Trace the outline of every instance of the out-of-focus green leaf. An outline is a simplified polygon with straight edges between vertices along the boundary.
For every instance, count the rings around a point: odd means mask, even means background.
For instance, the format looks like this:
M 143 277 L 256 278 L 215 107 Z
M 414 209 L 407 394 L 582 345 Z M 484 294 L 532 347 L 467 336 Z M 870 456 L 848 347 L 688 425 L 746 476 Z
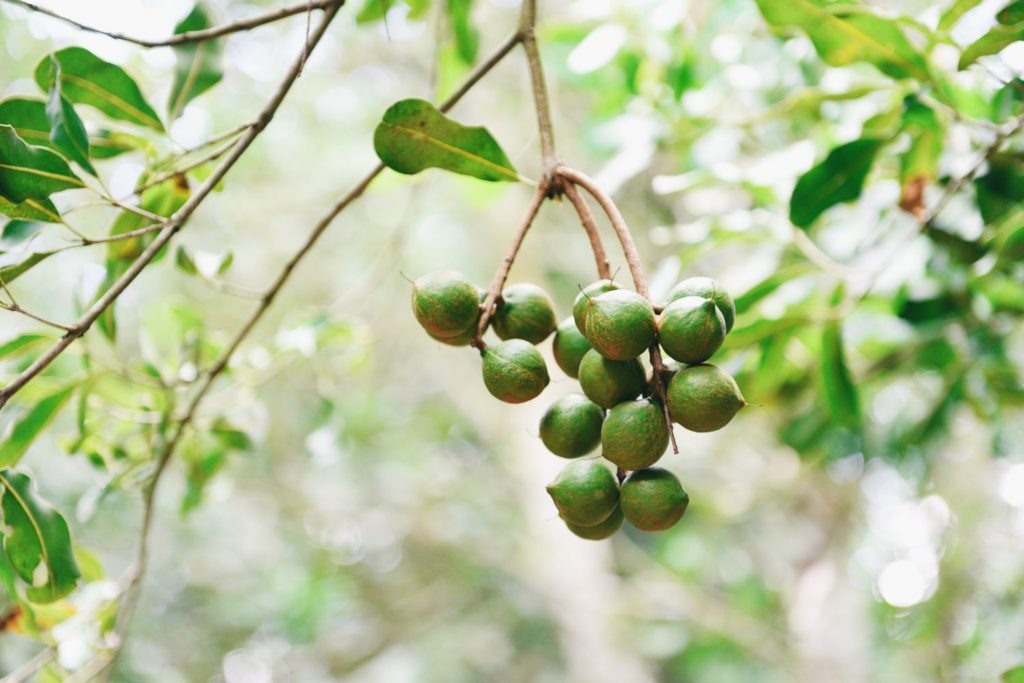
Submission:
M 190 255 L 187 252 L 184 246 L 179 245 L 176 251 L 175 260 L 175 264 L 179 270 L 191 275 L 195 275 L 198 271 L 194 262 Z
M 119 131 L 102 130 L 90 138 L 90 148 L 91 156 L 96 159 L 108 159 L 129 152 L 145 149 L 149 143 L 140 137 Z
M 46 107 L 46 112 L 50 125 L 50 139 L 54 147 L 68 159 L 76 163 L 94 177 L 96 172 L 89 160 L 89 142 L 87 133 L 84 125 L 71 104 L 62 94 L 62 82 L 59 77 L 54 80 Z M 54 62 L 55 72 L 59 75 L 61 68 Z
M 981 58 L 998 53 L 1015 42 L 1024 40 L 1024 20 L 1014 24 L 1000 24 L 994 27 L 988 32 L 965 49 L 958 63 L 958 69 L 962 70 L 967 68 Z
M 0 359 L 4 359 L 10 357 L 16 357 L 29 351 L 37 347 L 51 343 L 53 338 L 45 335 L 37 334 L 23 334 L 0 345 Z
M 162 132 L 164 127 L 154 109 L 149 105 L 135 81 L 120 67 L 103 60 L 82 47 L 70 47 L 58 51 L 43 59 L 36 68 L 34 76 L 36 82 L 44 92 L 49 92 L 55 79 L 54 61 L 60 65 L 63 95 L 73 103 L 93 106 L 110 118 L 123 121 Z
M 404 0 L 404 3 L 400 0 L 366 0 L 356 17 L 357 23 L 361 24 L 374 22 L 383 19 L 391 8 L 399 4 L 404 4 L 409 7 L 408 19 L 418 19 L 424 16 L 430 5 L 429 0 Z
M 813 271 L 814 266 L 806 262 L 802 262 L 781 267 L 763 280 L 734 299 L 737 315 L 745 313 L 762 300 L 773 293 L 780 287 L 790 281 Z
M 992 100 L 990 118 L 997 122 L 1005 122 L 1014 117 L 1019 116 L 1024 109 L 1024 79 L 1015 78 L 997 91 Z
M 64 159 L 48 149 L 29 145 L 17 135 L 13 127 L 6 125 L 0 125 L 0 195 L 15 204 L 20 204 L 30 199 L 42 200 L 57 192 L 64 190 L 84 187 L 84 183 L 75 175 Z
M 31 254 L 17 253 L 7 254 L 0 256 L 0 281 L 8 285 L 26 272 L 54 254 L 56 252 L 40 252 Z
M 464 126 L 446 117 L 429 102 L 417 99 L 408 99 L 397 102 L 386 111 L 374 134 L 374 147 L 381 160 L 392 169 L 404 174 L 415 174 L 428 168 L 435 167 L 489 181 L 519 181 L 519 176 L 500 146 L 485 128 Z
M 822 338 L 821 363 L 823 387 L 826 401 L 832 419 L 838 424 L 851 429 L 860 427 L 861 415 L 859 395 L 847 365 L 843 343 L 842 325 L 840 321 L 830 321 L 823 327 Z M 836 304 L 842 289 L 838 289 L 832 303 Z
M 180 175 L 145 189 L 139 199 L 140 208 L 162 217 L 168 217 L 184 205 L 191 194 L 187 181 Z M 109 259 L 117 261 L 130 261 L 135 259 L 153 239 L 153 233 L 109 243 L 107 251 Z M 145 227 L 149 222 L 146 218 L 135 213 L 125 211 L 116 218 L 109 233 L 112 236 L 128 233 Z
M 21 248 L 41 231 L 44 227 L 41 223 L 19 220 L 10 220 L 0 231 L 0 251 L 8 251 Z
M 910 147 L 900 157 L 900 176 L 901 188 L 900 207 L 916 216 L 923 216 L 926 212 L 924 197 L 926 187 L 936 178 L 939 159 L 942 152 L 944 136 L 944 128 L 934 109 L 914 99 L 910 99 L 907 104 L 903 117 L 902 130 L 910 136 L 911 142 Z
M 105 575 L 101 561 L 97 555 L 86 549 L 80 546 L 74 546 L 73 552 L 77 564 L 81 572 L 81 576 L 84 581 L 89 582 L 97 581 L 103 579 Z
M 471 64 L 475 62 L 479 47 L 479 32 L 470 22 L 470 16 L 473 0 L 447 0 L 447 10 L 451 23 L 458 55 L 464 63 Z
M 774 319 L 764 318 L 743 327 L 736 327 L 730 332 L 722 346 L 722 350 L 732 350 L 746 348 L 773 336 L 792 330 L 806 324 L 808 320 L 796 315 Z
M 74 590 L 80 576 L 67 524 L 63 516 L 49 504 L 38 496 L 27 474 L 6 469 L 0 472 L 0 484 L 4 490 L 0 502 L 4 517 L 4 525 L 11 530 L 3 538 L 4 549 L 16 572 L 29 586 L 26 593 L 31 601 L 41 603 L 53 602 Z M 45 569 L 45 581 L 38 582 L 36 570 L 41 564 Z
M 808 35 L 822 59 L 832 66 L 845 66 L 859 62 L 870 63 L 887 75 L 896 79 L 913 78 L 922 82 L 931 80 L 930 70 L 924 58 L 907 38 L 896 21 L 872 14 L 865 7 L 853 6 L 838 7 L 825 0 L 755 0 L 768 23 L 780 28 L 799 28 Z
M 806 229 L 810 227 L 819 216 L 834 205 L 855 200 L 860 196 L 866 178 L 879 151 L 886 141 L 880 138 L 862 138 L 833 149 L 823 161 L 808 171 L 798 180 L 790 201 L 790 218 L 794 225 Z
M 946 31 L 952 28 L 959 20 L 962 16 L 982 2 L 982 0 L 954 0 L 950 6 L 944 11 L 940 18 L 938 26 L 939 30 Z
M 1002 673 L 1000 678 L 1001 678 L 1002 683 L 1024 683 L 1024 665 L 1021 665 L 1008 670 Z
M 216 421 L 211 430 L 212 434 L 218 439 L 224 448 L 231 450 L 247 451 L 253 447 L 252 439 L 246 433 L 233 425 L 224 418 L 221 418 Z
M 56 417 L 75 392 L 76 386 L 72 385 L 62 388 L 54 393 L 47 396 L 31 407 L 14 423 L 0 444 L 0 467 L 11 467 L 18 463 L 31 444 L 39 435 Z
M 174 50 L 176 58 L 175 79 L 172 87 L 168 104 L 168 118 L 172 121 L 182 113 L 186 104 L 218 83 L 224 77 L 221 62 L 222 40 L 210 40 L 186 45 L 176 46 Z M 208 28 L 213 24 L 203 2 L 195 5 L 189 15 L 175 27 L 175 34 Z
M 966 239 L 954 233 L 948 232 L 933 223 L 925 226 L 923 231 L 934 243 L 945 251 L 958 262 L 965 264 L 975 263 L 987 254 L 989 250 L 986 245 L 976 241 Z
M 993 224 L 1020 206 L 1020 197 L 1024 197 L 1024 158 L 1011 154 L 994 154 L 988 159 L 988 173 L 975 179 L 976 200 L 984 222 L 988 224 Z
M 1015 0 L 1009 4 L 997 13 L 996 18 L 998 23 L 1004 25 L 1013 25 L 1024 21 L 1024 0 Z
M 1024 284 L 1013 278 L 997 274 L 990 274 L 985 277 L 975 279 L 971 285 L 973 290 L 985 297 L 996 310 L 1009 312 L 1024 313 Z
M 9 216 L 10 218 L 55 223 L 61 222 L 61 218 L 55 205 L 48 199 L 37 200 L 31 199 L 21 203 L 13 203 L 0 196 L 0 213 Z

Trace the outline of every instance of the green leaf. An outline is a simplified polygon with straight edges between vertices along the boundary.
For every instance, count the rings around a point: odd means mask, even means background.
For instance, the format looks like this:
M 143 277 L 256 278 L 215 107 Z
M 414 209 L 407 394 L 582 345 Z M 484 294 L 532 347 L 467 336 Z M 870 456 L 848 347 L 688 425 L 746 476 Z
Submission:
M 965 49 L 958 63 L 958 70 L 964 70 L 982 57 L 996 54 L 1017 41 L 1024 40 L 1024 20 L 1017 23 L 1006 25 L 1002 24 L 995 26 L 991 30 Z
M 479 32 L 470 22 L 470 16 L 473 0 L 448 0 L 447 8 L 455 39 L 457 54 L 464 63 L 471 64 L 475 62 L 479 47 Z
M 1024 683 L 1024 665 L 1020 665 L 1006 671 L 1001 674 L 1001 679 L 1002 683 Z
M 846 363 L 843 342 L 841 321 L 830 321 L 824 326 L 822 337 L 822 377 L 826 402 L 833 420 L 841 426 L 852 428 L 859 426 L 861 418 L 859 396 Z M 836 296 L 840 294 L 838 288 Z
M 54 60 L 60 66 L 63 95 L 73 103 L 93 106 L 110 118 L 128 122 L 162 132 L 164 128 L 157 114 L 145 99 L 136 82 L 120 67 L 100 59 L 88 50 L 78 47 L 70 47 L 58 51 L 43 59 L 36 68 L 34 78 L 39 87 L 48 93 L 55 79 Z
M 20 203 L 13 203 L 0 196 L 0 213 L 15 219 L 56 223 L 63 222 L 55 205 L 49 199 L 38 200 L 30 199 Z
M 221 63 L 222 43 L 219 39 L 174 47 L 176 59 L 175 77 L 168 103 L 168 117 L 172 121 L 178 117 L 189 102 L 218 83 L 224 77 Z M 201 2 L 197 3 L 189 14 L 175 28 L 175 34 L 208 28 L 212 25 L 209 15 Z
M 446 117 L 430 103 L 420 99 L 408 99 L 397 102 L 386 111 L 374 134 L 374 146 L 379 157 L 390 168 L 404 174 L 415 174 L 428 168 L 435 167 L 489 181 L 519 181 L 519 176 L 499 145 L 485 128 L 464 126 Z
M 57 252 L 40 252 L 29 254 L 22 253 L 12 254 L 6 254 L 0 257 L 0 281 L 8 285 L 29 270 Z
M 215 422 L 211 430 L 213 435 L 218 439 L 223 447 L 228 450 L 235 450 L 244 451 L 251 450 L 253 446 L 252 441 L 248 434 L 233 425 L 222 417 Z
M 184 246 L 179 245 L 176 252 L 175 261 L 176 266 L 182 271 L 190 275 L 196 275 L 198 271 L 194 262 L 190 255 L 187 252 Z
M 45 227 L 38 223 L 19 220 L 10 220 L 0 231 L 0 251 L 8 251 L 20 248 L 38 234 Z
M 982 0 L 955 0 L 952 4 L 941 16 L 938 27 L 941 31 L 947 31 L 953 27 L 959 20 L 962 16 L 982 2 Z
M 43 200 L 54 193 L 64 190 L 84 187 L 84 183 L 76 176 L 65 161 L 55 153 L 45 148 L 31 146 L 18 136 L 13 127 L 6 125 L 0 125 L 0 195 L 15 204 L 20 204 L 29 199 Z
M 985 224 L 992 224 L 1018 208 L 1020 204 L 1020 199 L 1024 194 L 1024 164 L 1019 157 L 1009 154 L 993 154 L 988 161 L 988 172 L 974 181 L 977 204 Z
M 75 558 L 67 522 L 59 512 L 38 496 L 27 474 L 3 469 L 0 473 L 0 485 L 4 488 L 0 500 L 5 524 L 10 530 L 3 538 L 4 548 L 17 574 L 30 586 L 27 591 L 28 598 L 34 602 L 45 603 L 52 602 L 70 593 L 76 587 L 80 574 Z M 45 580 L 38 583 L 36 569 L 41 565 L 45 568 Z
M 66 157 L 94 176 L 96 172 L 89 160 L 89 142 L 87 133 L 84 125 L 71 104 L 62 94 L 62 82 L 60 78 L 56 78 L 51 88 L 46 106 L 46 113 L 50 126 L 50 139 L 54 147 Z M 55 73 L 60 74 L 60 67 L 54 62 Z
M 1024 0 L 1016 0 L 997 13 L 996 18 L 998 23 L 1004 25 L 1010 25 L 1019 23 L 1024 21 Z
M 57 415 L 70 399 L 76 388 L 76 384 L 62 388 L 56 392 L 45 397 L 26 411 L 13 425 L 4 439 L 0 444 L 0 467 L 10 467 L 17 464 L 36 437 L 55 419 Z
M 867 8 L 844 6 L 840 9 L 825 0 L 755 0 L 768 23 L 781 28 L 799 28 L 808 35 L 822 59 L 832 66 L 845 66 L 859 62 L 870 63 L 887 75 L 895 79 L 912 78 L 922 81 L 931 81 L 930 69 L 922 56 L 904 34 L 897 21 L 871 14 Z
M 21 335 L 0 345 L 0 359 L 19 356 L 35 348 L 51 343 L 55 340 L 49 336 L 35 333 Z
M 926 211 L 924 200 L 924 189 L 936 178 L 939 160 L 943 149 L 944 129 L 935 111 L 915 99 L 910 99 L 903 114 L 902 130 L 911 136 L 911 144 L 907 151 L 902 154 L 900 160 L 901 208 L 915 215 L 923 216 Z
M 356 17 L 357 24 L 370 23 L 384 19 L 388 11 L 397 4 L 400 4 L 398 0 L 366 0 Z M 407 18 L 416 19 L 423 17 L 430 6 L 429 0 L 405 0 L 404 4 L 410 8 Z
M 165 181 L 144 190 L 139 199 L 139 207 L 162 217 L 169 217 L 187 201 L 192 193 L 185 179 L 179 176 Z M 155 233 L 109 243 L 107 253 L 109 259 L 116 261 L 130 261 L 135 259 L 154 238 Z M 146 218 L 135 213 L 125 211 L 115 219 L 109 234 L 113 236 L 130 232 L 145 227 L 149 222 Z
M 90 139 L 91 156 L 95 159 L 108 159 L 128 152 L 145 149 L 149 143 L 143 139 L 120 131 L 102 130 Z
M 806 229 L 826 210 L 837 204 L 856 200 L 860 195 L 866 178 L 873 164 L 876 155 L 886 141 L 879 138 L 862 138 L 835 148 L 827 155 L 826 159 L 801 176 L 794 189 L 790 202 L 790 218 L 794 225 Z
M 31 145 L 48 147 L 52 148 L 50 137 L 50 125 L 46 110 L 46 104 L 43 100 L 20 97 L 12 97 L 0 101 L 0 123 L 12 126 L 19 137 Z

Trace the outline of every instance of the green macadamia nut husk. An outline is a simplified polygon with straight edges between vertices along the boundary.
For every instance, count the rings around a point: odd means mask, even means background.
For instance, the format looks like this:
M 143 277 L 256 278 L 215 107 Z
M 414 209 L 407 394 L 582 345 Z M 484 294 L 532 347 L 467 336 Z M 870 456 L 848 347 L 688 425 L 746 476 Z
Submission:
M 618 483 L 608 466 L 599 460 L 584 459 L 571 461 L 546 488 L 561 516 L 568 523 L 583 526 L 593 526 L 606 520 L 614 511 L 618 503 L 619 494 Z
M 689 503 L 689 496 L 673 473 L 661 468 L 651 468 L 638 470 L 630 474 L 622 484 L 620 495 L 620 505 L 625 518 L 632 526 L 644 531 L 658 531 L 668 529 L 678 522 L 685 513 Z
M 623 361 L 616 361 L 605 358 L 594 349 L 586 353 L 581 361 L 579 369 L 579 382 L 584 394 L 592 401 L 603 408 L 610 408 L 623 401 L 634 399 L 644 391 L 646 380 L 644 368 L 638 359 Z
M 569 377 L 577 378 L 581 361 L 584 355 L 592 348 L 589 342 L 576 326 L 573 318 L 569 317 L 562 321 L 557 327 L 552 346 L 553 354 L 557 364 Z
M 667 391 L 667 402 L 672 419 L 680 424 L 685 428 L 695 432 L 710 432 L 724 427 L 746 404 L 736 382 L 729 374 L 717 367 L 709 364 L 687 366 L 675 374 L 669 383 Z
M 713 300 L 723 316 L 726 333 L 732 330 L 735 321 L 736 311 L 735 304 L 732 298 L 719 282 L 709 277 L 691 277 L 680 282 L 671 289 L 666 299 L 665 305 L 666 307 L 674 301 L 687 296 L 697 296 Z
M 533 344 L 537 344 L 544 340 L 556 329 L 557 321 L 552 300 L 542 288 L 528 283 L 521 283 L 506 287 L 502 293 L 502 302 L 496 309 L 491 321 L 492 326 L 498 337 L 504 340 L 515 338 L 523 339 Z
M 652 345 L 656 337 L 657 322 L 653 307 L 645 298 L 634 292 L 626 290 L 614 290 L 590 299 L 586 319 L 586 336 L 595 350 L 609 359 L 623 361 L 638 357 Z
M 570 394 L 557 399 L 548 409 L 540 421 L 540 435 L 544 445 L 553 453 L 564 458 L 575 458 L 593 451 L 601 441 L 601 429 L 604 418 L 604 411 L 584 396 L 577 394 Z
M 563 519 L 566 526 L 574 535 L 587 540 L 603 540 L 612 536 L 622 525 L 624 517 L 620 507 L 617 505 L 613 511 L 606 520 L 595 525 L 589 526 L 584 526 L 571 523 Z
M 586 320 L 589 302 L 592 299 L 606 292 L 618 289 L 618 285 L 610 280 L 604 279 L 590 284 L 581 290 L 579 294 L 575 298 L 572 310 L 573 318 L 578 330 L 582 333 L 586 334 Z
M 482 373 L 484 383 L 489 392 L 500 400 L 511 403 L 522 403 L 539 395 L 548 384 L 550 380 L 545 361 L 535 346 L 524 340 L 512 339 L 486 348 L 482 353 L 483 362 Z
M 637 470 L 649 467 L 658 461 L 664 453 L 669 443 L 669 426 L 664 414 L 663 406 L 659 402 L 649 399 L 621 402 L 609 411 L 601 430 L 602 457 L 625 470 Z
M 688 296 L 676 300 L 664 308 L 658 319 L 660 345 L 670 357 L 680 362 L 690 364 L 702 363 L 711 357 L 721 347 L 726 335 L 725 321 L 720 311 L 712 300 L 694 296 Z
M 470 331 L 474 331 L 480 319 L 480 301 L 477 287 L 462 274 L 451 270 L 442 270 L 422 276 L 413 283 L 412 302 L 415 317 L 422 327 L 435 339 L 454 344 L 456 340 L 464 340 Z

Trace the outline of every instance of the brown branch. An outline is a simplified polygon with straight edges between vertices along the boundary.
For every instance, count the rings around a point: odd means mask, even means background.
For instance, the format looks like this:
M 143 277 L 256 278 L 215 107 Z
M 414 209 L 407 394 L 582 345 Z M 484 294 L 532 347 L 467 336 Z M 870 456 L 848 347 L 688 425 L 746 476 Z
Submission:
M 214 39 L 233 33 L 245 31 L 295 15 L 315 10 L 325 10 L 337 4 L 338 0 L 317 0 L 310 2 L 306 0 L 260 15 L 227 23 L 219 26 L 177 34 L 166 39 L 152 40 L 139 38 L 117 32 L 108 31 L 87 25 L 25 0 L 0 0 L 36 13 L 51 17 L 83 31 L 134 44 L 146 48 L 170 47 L 196 43 Z
M 19 314 L 46 325 L 66 332 L 72 329 L 68 326 L 58 322 L 47 319 L 23 308 L 18 304 L 12 300 L 12 303 L 0 301 L 0 309 L 6 310 L 10 312 Z
M 500 300 L 502 291 L 510 270 L 525 237 L 550 189 L 550 182 L 544 178 L 538 185 L 537 189 L 514 235 L 509 249 L 493 279 L 481 307 L 481 316 L 473 346 L 483 351 L 487 346 L 482 338 L 490 323 L 495 307 Z
M 594 216 L 585 200 L 579 193 L 575 185 L 571 183 L 564 183 L 561 188 L 563 193 L 574 207 L 590 242 L 599 279 L 611 279 L 611 273 L 610 264 Z
M 297 267 L 338 215 L 363 194 L 372 182 L 386 168 L 378 163 L 351 191 L 331 208 L 318 222 L 304 242 L 288 261 L 262 297 L 258 306 L 239 330 L 214 364 L 207 369 L 173 432 L 161 450 L 153 473 L 144 494 L 140 539 L 135 561 L 121 580 L 123 605 L 114 630 L 121 636 L 112 651 L 100 653 L 80 671 L 93 675 L 110 667 L 116 659 L 139 597 L 141 585 L 148 563 L 148 540 L 154 517 L 156 496 L 160 481 L 185 432 L 194 419 L 202 401 L 219 375 L 224 372 L 234 354 L 262 318 Z M 518 32 L 503 41 L 492 54 L 475 67 L 463 83 L 438 109 L 448 112 L 460 99 L 513 49 L 520 39 Z M 310 42 L 313 46 L 321 33 L 319 29 Z
M 538 121 L 538 129 L 544 168 L 543 174 L 545 177 L 554 175 L 554 171 L 559 162 L 557 157 L 548 94 L 545 82 L 542 64 L 535 36 L 536 18 L 536 0 L 523 0 L 521 9 L 519 31 L 527 60 L 535 109 Z
M 555 170 L 556 177 L 563 178 L 587 191 L 600 205 L 610 221 L 622 248 L 637 292 L 650 302 L 651 298 L 647 280 L 638 251 L 632 238 L 629 228 L 614 202 L 592 179 L 580 172 L 564 166 L 558 166 Z M 670 438 L 674 452 L 679 453 L 668 408 L 664 380 L 666 372 L 657 339 L 649 349 L 655 393 L 661 402 L 668 426 Z
M 69 346 L 78 338 L 85 334 L 91 326 L 135 279 L 184 225 L 199 206 L 212 191 L 269 123 L 297 79 L 302 60 L 298 59 L 293 63 L 274 95 L 260 113 L 255 122 L 238 141 L 230 153 L 179 210 L 165 224 L 156 237 L 124 273 L 83 315 L 63 337 L 0 391 L 0 410 L 16 392 L 47 367 Z M 344 0 L 336 0 L 327 9 L 304 50 L 315 46 L 323 36 L 330 23 L 344 4 Z

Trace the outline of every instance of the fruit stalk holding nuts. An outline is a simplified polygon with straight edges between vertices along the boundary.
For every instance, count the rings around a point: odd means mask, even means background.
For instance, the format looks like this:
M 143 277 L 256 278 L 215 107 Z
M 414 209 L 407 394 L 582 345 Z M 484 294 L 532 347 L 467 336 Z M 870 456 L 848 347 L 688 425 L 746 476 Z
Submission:
M 692 277 L 677 284 L 658 308 L 652 303 L 639 257 L 627 226 L 612 201 L 583 174 L 558 166 L 555 178 L 542 182 L 488 291 L 483 291 L 458 272 L 438 271 L 413 282 L 413 308 L 416 319 L 433 339 L 452 346 L 475 346 L 481 354 L 483 384 L 496 399 L 517 404 L 538 397 L 551 382 L 547 365 L 537 346 L 553 335 L 552 354 L 559 368 L 569 377 L 578 380 L 582 394 L 568 394 L 554 401 L 540 420 L 540 437 L 548 451 L 571 460 L 547 490 L 570 532 L 589 541 L 611 537 L 625 522 L 645 532 L 671 528 L 686 512 L 690 498 L 674 474 L 656 466 L 671 443 L 676 451 L 673 422 L 695 433 L 724 428 L 746 404 L 735 381 L 723 370 L 707 363 L 721 347 L 736 318 L 735 304 L 721 285 L 709 277 Z M 636 291 L 624 289 L 607 276 L 582 288 L 572 304 L 572 315 L 558 322 L 554 301 L 542 288 L 530 283 L 505 284 L 517 252 L 544 199 L 562 192 L 570 196 L 591 238 L 600 276 L 608 274 L 604 252 L 585 203 L 574 188 L 569 194 L 566 183 L 577 184 L 589 192 L 605 210 L 625 253 Z M 482 337 L 490 327 L 502 341 L 489 346 Z M 651 363 L 649 376 L 640 358 L 646 351 Z M 588 457 L 600 445 L 603 459 Z M 673 361 L 663 363 L 662 351 Z

